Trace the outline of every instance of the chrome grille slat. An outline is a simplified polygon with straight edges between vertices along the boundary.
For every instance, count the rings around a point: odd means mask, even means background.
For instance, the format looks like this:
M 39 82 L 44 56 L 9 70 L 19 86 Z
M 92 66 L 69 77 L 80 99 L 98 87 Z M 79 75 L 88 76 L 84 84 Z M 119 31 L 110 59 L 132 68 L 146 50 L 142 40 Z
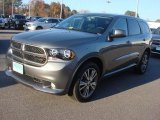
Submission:
M 40 63 L 44 64 L 46 60 L 46 58 L 35 56 L 27 54 L 24 54 L 24 58 L 27 60 L 37 62 L 35 63 Z
M 13 42 L 12 40 L 11 45 L 11 47 L 13 47 L 17 49 L 21 49 L 22 48 L 22 44 L 17 42 Z
M 25 51 L 36 53 L 40 54 L 44 54 L 44 50 L 43 50 L 40 48 L 33 46 L 29 45 L 25 45 L 24 49 L 25 47 Z
M 37 65 L 40 66 L 44 65 L 46 63 L 47 59 L 46 53 L 44 49 L 36 46 L 26 44 L 20 43 L 13 41 L 11 42 L 12 54 L 13 58 L 21 60 L 21 62 L 34 65 L 37 66 Z
M 45 57 L 47 55 L 43 54 L 39 54 L 31 52 L 25 51 L 22 52 L 25 54 L 27 54 L 40 57 Z

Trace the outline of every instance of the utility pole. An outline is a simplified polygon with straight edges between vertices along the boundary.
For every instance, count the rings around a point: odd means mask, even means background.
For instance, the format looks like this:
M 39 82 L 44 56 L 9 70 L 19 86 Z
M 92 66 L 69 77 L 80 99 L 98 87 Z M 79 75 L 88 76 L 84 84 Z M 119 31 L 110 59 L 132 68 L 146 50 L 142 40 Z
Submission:
M 138 12 L 139 4 L 139 0 L 137 0 L 136 8 L 136 12 L 135 17 L 138 17 Z
M 13 15 L 13 0 L 12 1 L 12 17 Z
M 62 18 L 63 6 L 63 0 L 61 0 L 61 5 L 60 16 L 60 20 Z
M 29 0 L 29 18 L 31 15 L 31 0 Z
M 3 16 L 4 14 L 4 0 L 3 1 Z

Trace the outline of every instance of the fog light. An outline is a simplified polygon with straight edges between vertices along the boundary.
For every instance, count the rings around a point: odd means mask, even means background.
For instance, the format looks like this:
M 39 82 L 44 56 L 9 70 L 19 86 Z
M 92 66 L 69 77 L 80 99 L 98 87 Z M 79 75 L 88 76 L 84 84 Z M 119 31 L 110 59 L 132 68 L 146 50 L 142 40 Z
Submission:
M 52 82 L 51 84 L 51 88 L 54 89 L 55 89 L 55 86 Z

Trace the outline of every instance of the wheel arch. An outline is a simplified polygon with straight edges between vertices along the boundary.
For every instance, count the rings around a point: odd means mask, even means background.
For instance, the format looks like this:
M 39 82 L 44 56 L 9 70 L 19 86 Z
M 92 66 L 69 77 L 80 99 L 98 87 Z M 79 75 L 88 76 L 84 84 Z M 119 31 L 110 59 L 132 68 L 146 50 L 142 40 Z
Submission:
M 37 26 L 36 29 L 38 28 L 42 28 L 43 30 L 43 27 L 41 26 Z
M 72 95 L 73 88 L 76 81 L 75 78 L 77 73 L 78 73 L 82 66 L 83 66 L 87 63 L 89 62 L 93 62 L 93 63 L 97 64 L 100 70 L 100 77 L 102 75 L 103 71 L 103 63 L 101 59 L 100 60 L 99 56 L 95 55 L 96 56 L 91 56 L 86 58 L 84 57 L 85 58 L 80 61 L 82 62 L 79 62 L 78 66 L 75 68 L 77 68 L 74 73 L 72 77 L 71 82 L 67 85 L 68 87 L 68 92 L 67 90 L 68 94 L 68 95 Z

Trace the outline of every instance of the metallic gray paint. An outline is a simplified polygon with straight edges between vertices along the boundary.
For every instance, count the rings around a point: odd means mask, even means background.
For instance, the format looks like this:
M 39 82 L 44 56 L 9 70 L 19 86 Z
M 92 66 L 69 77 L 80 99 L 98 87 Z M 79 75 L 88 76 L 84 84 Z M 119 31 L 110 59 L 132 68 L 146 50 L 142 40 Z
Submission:
M 70 30 L 55 29 L 45 30 L 41 30 L 32 32 L 28 32 L 15 35 L 12 39 L 14 41 L 41 47 L 45 49 L 54 48 L 64 48 L 73 50 L 75 54 L 75 59 L 67 61 L 58 59 L 52 61 L 48 61 L 45 65 L 41 66 L 33 66 L 28 64 L 24 64 L 25 75 L 23 75 L 23 78 L 20 78 L 10 70 L 6 71 L 7 75 L 11 76 L 18 81 L 33 87 L 34 88 L 43 91 L 56 94 L 67 94 L 74 77 L 78 70 L 84 62 L 92 58 L 96 58 L 102 61 L 103 68 L 102 71 L 102 75 L 115 73 L 138 64 L 145 50 L 148 48 L 150 49 L 149 43 L 151 38 L 151 34 L 143 34 L 139 35 L 122 37 L 118 38 L 113 38 L 113 41 L 108 41 L 109 30 L 110 32 L 115 21 L 120 17 L 116 16 L 104 34 L 94 34 L 76 31 Z M 25 78 L 29 75 L 32 79 L 35 78 L 40 79 L 54 83 L 57 89 L 52 89 L 48 90 L 40 89 L 40 87 L 36 88 L 32 81 L 30 84 Z M 13 59 L 10 51 L 9 50 L 8 55 L 8 66 L 12 69 L 12 63 Z M 128 16 L 119 16 L 128 18 Z

